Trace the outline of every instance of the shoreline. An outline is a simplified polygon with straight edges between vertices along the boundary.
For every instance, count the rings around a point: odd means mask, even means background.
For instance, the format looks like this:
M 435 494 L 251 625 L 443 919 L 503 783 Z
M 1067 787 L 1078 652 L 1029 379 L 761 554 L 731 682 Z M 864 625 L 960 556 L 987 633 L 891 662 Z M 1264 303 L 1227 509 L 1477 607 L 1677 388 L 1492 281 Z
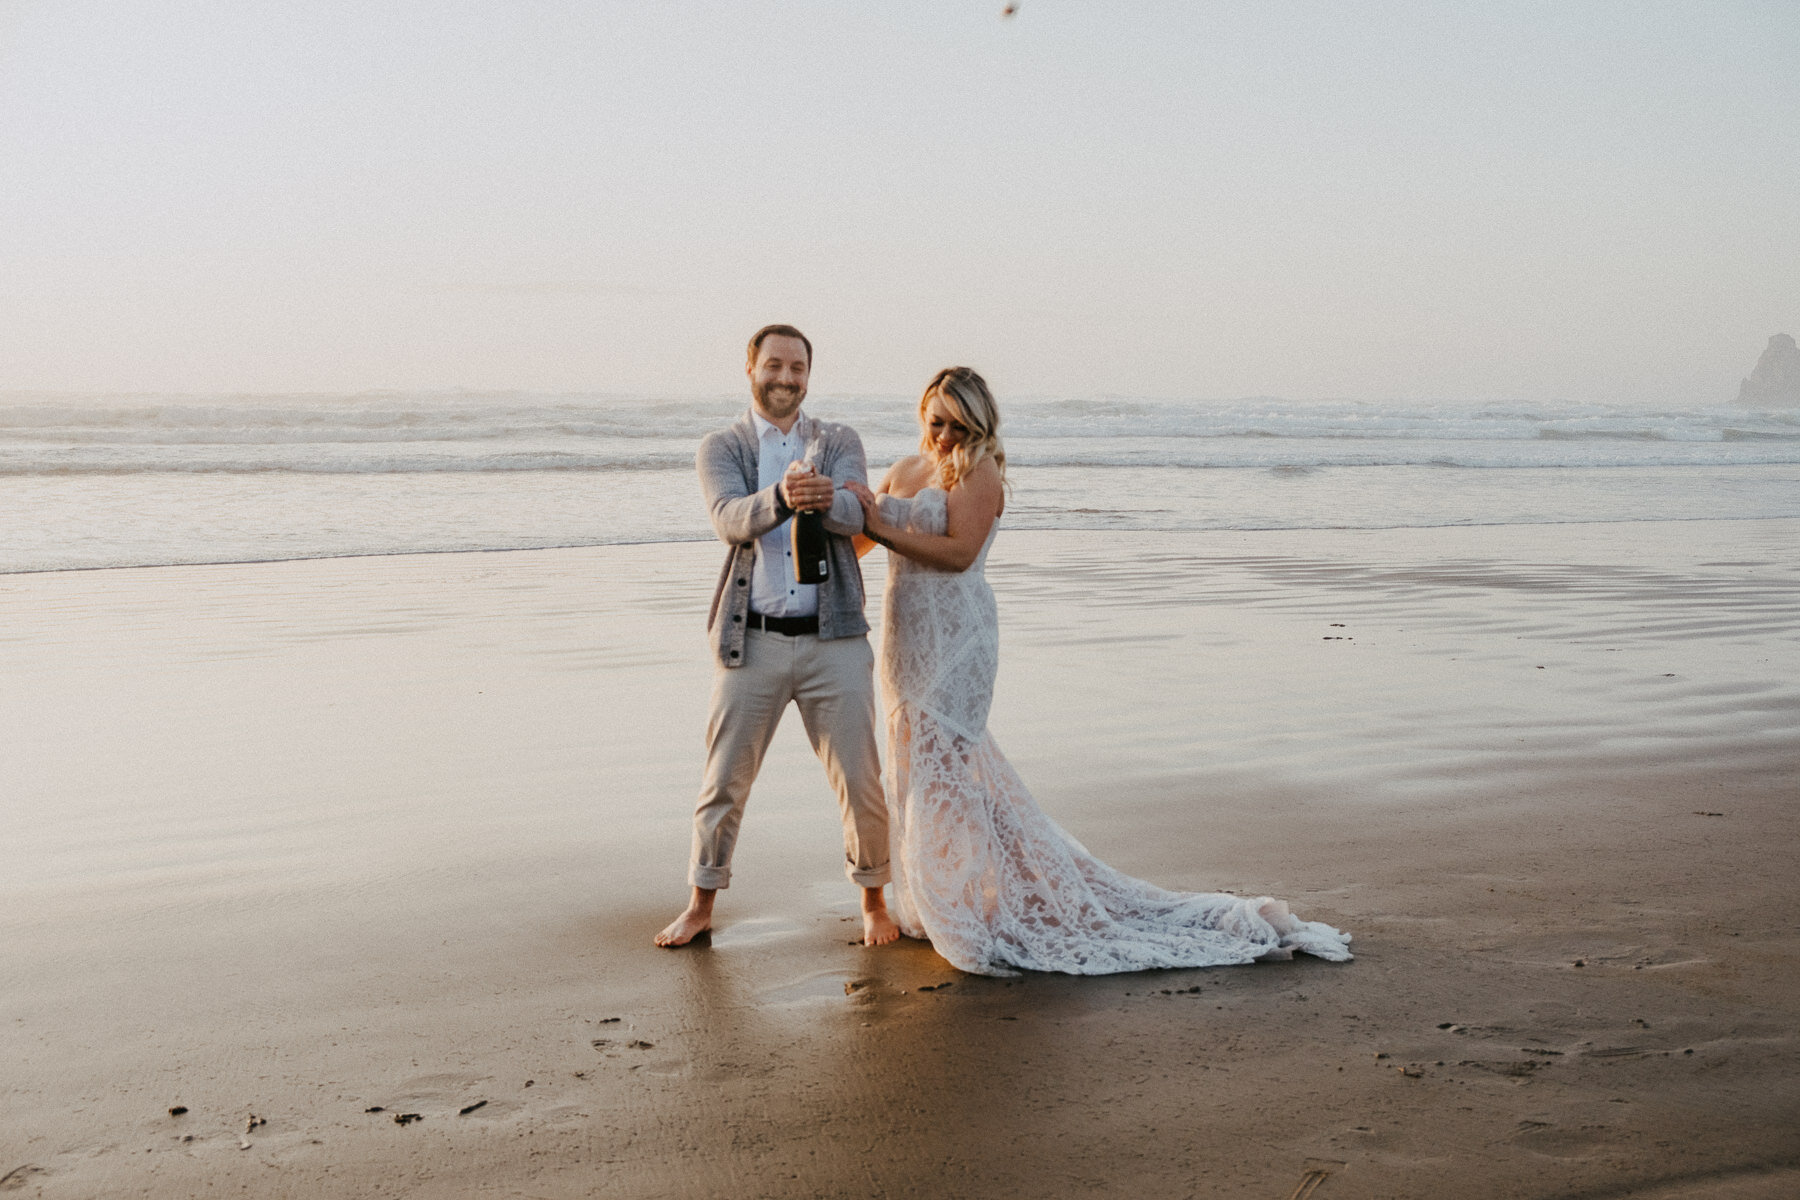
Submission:
M 1800 521 L 1800 515 L 1724 516 L 1656 517 L 1607 520 L 1580 518 L 1533 521 L 1452 522 L 1440 524 L 1190 527 L 1110 527 L 1035 525 L 1008 530 L 1012 533 L 1108 534 L 1196 536 L 1250 534 L 1344 534 L 1467 529 L 1471 530 L 1579 526 L 1641 526 L 1646 525 Z M 39 568 L 0 569 L 0 577 L 62 574 L 76 572 L 135 571 L 171 568 L 234 567 L 357 559 L 427 556 L 508 554 L 637 547 L 713 544 L 714 536 L 698 534 L 690 537 L 667 537 L 611 542 L 576 542 L 539 546 L 499 546 L 358 551 L 281 557 L 108 564 Z
M 0 585 L 0 722 L 20 733 L 9 763 L 16 842 L 1 892 L 0 1049 L 8 1056 L 0 1160 L 26 1195 L 192 1195 L 211 1186 L 292 1195 L 1055 1195 L 1092 1186 L 1170 1195 L 1280 1196 L 1317 1171 L 1321 1197 L 1481 1194 L 1776 1197 L 1800 1182 L 1795 899 L 1785 871 L 1800 836 L 1790 790 L 1800 764 L 1800 521 L 1175 534 L 1007 531 L 992 554 L 1004 645 L 993 732 L 1048 812 L 1113 866 L 1171 887 L 1270 894 L 1354 934 L 1357 959 L 1088 978 L 979 979 L 956 974 L 924 946 L 854 948 L 855 892 L 839 876 L 835 811 L 795 720 L 785 721 L 759 783 L 711 946 L 671 953 L 648 943 L 678 905 L 708 676 L 702 624 L 718 553 L 708 542 L 357 558 L 15 575 Z

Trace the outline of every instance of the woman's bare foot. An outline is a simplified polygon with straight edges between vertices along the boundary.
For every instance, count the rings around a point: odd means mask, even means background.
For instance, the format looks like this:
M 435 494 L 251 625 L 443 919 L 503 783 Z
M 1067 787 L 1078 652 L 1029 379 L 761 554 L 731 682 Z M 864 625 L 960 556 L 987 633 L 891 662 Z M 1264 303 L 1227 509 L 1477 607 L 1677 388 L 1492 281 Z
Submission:
M 695 888 L 689 905 L 679 917 L 656 936 L 655 942 L 658 946 L 674 948 L 686 945 L 711 928 L 711 919 L 716 890 Z
M 863 888 L 862 899 L 862 911 L 864 931 L 864 944 L 871 947 L 889 944 L 898 940 L 902 933 L 886 909 L 883 888 Z

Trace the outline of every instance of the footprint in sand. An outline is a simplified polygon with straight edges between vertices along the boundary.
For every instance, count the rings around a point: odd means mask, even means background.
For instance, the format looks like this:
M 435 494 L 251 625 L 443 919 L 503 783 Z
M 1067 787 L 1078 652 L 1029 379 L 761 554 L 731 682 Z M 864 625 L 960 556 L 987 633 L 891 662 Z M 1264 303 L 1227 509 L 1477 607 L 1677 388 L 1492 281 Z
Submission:
M 1767 1169 L 1759 1165 L 1720 1172 L 1709 1172 L 1702 1178 L 1671 1181 L 1632 1189 L 1632 1200 L 1786 1200 L 1800 1193 L 1800 1169 L 1790 1168 Z
M 398 1123 L 407 1124 L 434 1111 L 449 1113 L 459 1110 L 491 1085 L 488 1077 L 450 1073 L 441 1073 L 415 1077 L 401 1083 L 395 1092 L 378 1103 L 365 1108 L 365 1113 L 391 1113 Z M 401 1121 L 402 1116 L 409 1117 L 409 1121 Z
M 1606 1125 L 1559 1126 L 1546 1122 L 1526 1121 L 1506 1140 L 1534 1153 L 1557 1158 L 1584 1158 L 1609 1150 L 1621 1141 L 1616 1131 Z
M 760 997 L 765 1003 L 780 1004 L 819 1003 L 829 1001 L 841 1002 L 847 997 L 857 1004 L 873 1002 L 878 992 L 885 990 L 880 980 L 872 977 L 856 977 L 841 971 L 826 971 L 813 974 L 763 992 Z

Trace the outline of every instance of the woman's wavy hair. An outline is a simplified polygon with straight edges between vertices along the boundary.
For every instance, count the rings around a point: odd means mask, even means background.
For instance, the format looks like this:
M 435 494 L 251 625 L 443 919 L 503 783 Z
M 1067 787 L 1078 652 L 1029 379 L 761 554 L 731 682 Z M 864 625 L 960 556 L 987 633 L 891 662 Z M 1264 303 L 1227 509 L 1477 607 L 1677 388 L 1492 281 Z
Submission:
M 991 458 L 999 470 L 1002 484 L 1006 484 L 1006 457 L 1000 434 L 1000 417 L 995 400 L 987 384 L 977 372 L 967 367 L 953 366 L 939 371 L 925 389 L 920 400 L 921 450 L 927 458 L 936 461 L 941 485 L 946 490 L 951 489 L 985 458 Z M 968 436 L 942 460 L 936 460 L 926 419 L 926 412 L 934 396 L 941 398 L 968 430 Z

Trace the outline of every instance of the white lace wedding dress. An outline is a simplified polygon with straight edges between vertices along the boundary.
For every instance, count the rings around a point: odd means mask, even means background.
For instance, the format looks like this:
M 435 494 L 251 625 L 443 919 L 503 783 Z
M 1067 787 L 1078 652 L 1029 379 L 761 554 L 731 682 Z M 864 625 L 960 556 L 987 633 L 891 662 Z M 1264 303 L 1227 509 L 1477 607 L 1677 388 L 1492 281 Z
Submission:
M 964 972 L 1011 975 L 1014 968 L 1084 974 L 1237 964 L 1306 952 L 1333 961 L 1349 960 L 1349 934 L 1292 916 L 1282 901 L 1219 894 L 1171 892 L 1118 872 L 1098 860 L 1042 811 L 986 730 L 999 650 L 996 603 L 983 571 L 999 522 L 967 571 L 943 571 L 890 552 L 881 664 L 889 737 L 885 783 L 890 813 L 896 919 L 907 936 L 928 938 L 937 952 Z M 881 496 L 883 516 L 904 528 L 936 534 L 945 532 L 946 494 L 928 487 L 911 500 Z

